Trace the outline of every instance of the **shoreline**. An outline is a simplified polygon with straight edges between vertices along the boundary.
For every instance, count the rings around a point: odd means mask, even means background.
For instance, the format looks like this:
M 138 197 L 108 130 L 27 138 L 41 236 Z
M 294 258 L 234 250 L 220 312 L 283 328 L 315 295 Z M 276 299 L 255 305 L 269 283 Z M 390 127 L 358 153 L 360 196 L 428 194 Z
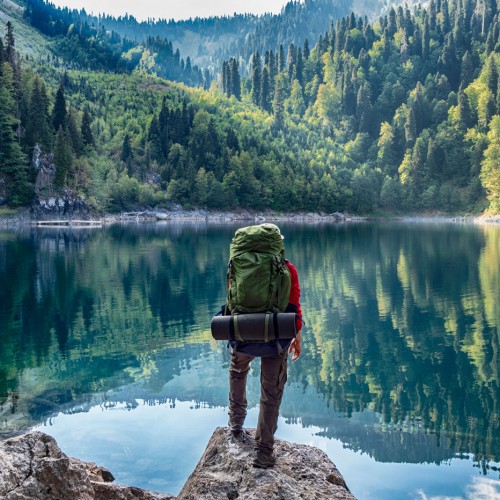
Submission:
M 382 216 L 376 215 L 360 216 L 347 213 L 337 212 L 328 214 L 309 212 L 305 213 L 293 212 L 280 213 L 271 211 L 267 212 L 252 212 L 245 210 L 232 212 L 218 211 L 210 211 L 201 209 L 185 210 L 148 209 L 148 210 L 114 213 L 74 214 L 70 216 L 61 216 L 48 214 L 42 217 L 36 217 L 26 208 L 17 213 L 5 216 L 0 216 L 0 228 L 27 227 L 97 227 L 125 223 L 160 222 L 199 222 L 216 223 L 249 222 L 260 223 L 268 221 L 279 222 L 322 223 L 384 222 L 425 223 L 470 223 L 483 225 L 500 224 L 500 215 L 464 215 L 422 214 L 409 214 Z

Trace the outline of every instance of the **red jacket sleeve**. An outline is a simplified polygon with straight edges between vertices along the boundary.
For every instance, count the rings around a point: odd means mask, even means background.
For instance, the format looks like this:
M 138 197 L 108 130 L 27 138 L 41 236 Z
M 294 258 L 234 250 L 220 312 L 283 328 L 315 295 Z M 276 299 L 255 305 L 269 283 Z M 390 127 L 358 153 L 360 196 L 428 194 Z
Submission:
M 300 287 L 297 270 L 294 265 L 287 261 L 286 263 L 291 277 L 291 286 L 289 302 L 290 303 L 297 308 L 297 315 L 299 316 L 296 320 L 297 331 L 300 331 L 302 328 L 302 312 L 300 302 Z

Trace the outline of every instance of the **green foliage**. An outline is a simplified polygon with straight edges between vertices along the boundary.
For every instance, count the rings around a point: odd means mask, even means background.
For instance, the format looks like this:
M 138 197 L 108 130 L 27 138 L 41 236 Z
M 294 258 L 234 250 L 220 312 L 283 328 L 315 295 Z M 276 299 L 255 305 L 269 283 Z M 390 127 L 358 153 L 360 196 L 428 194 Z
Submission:
M 484 155 L 484 159 L 482 163 L 481 174 L 481 180 L 483 185 L 487 192 L 488 198 L 490 202 L 490 211 L 493 213 L 500 213 L 500 115 L 495 115 L 490 124 L 490 130 L 487 135 L 488 145 Z
M 182 62 L 168 41 L 150 36 L 145 42 L 137 73 L 113 63 L 111 54 L 119 44 L 126 60 L 136 61 L 137 46 L 128 44 L 117 33 L 85 27 L 86 18 L 48 7 L 55 23 L 45 23 L 36 13 L 41 4 L 31 0 L 27 15 L 33 24 L 33 16 L 63 44 L 77 43 L 94 62 L 109 54 L 108 66 L 114 73 L 74 70 L 61 72 L 48 64 L 39 65 L 51 86 L 47 92 L 44 80 L 27 68 L 6 62 L 19 86 L 11 89 L 3 126 L 11 144 L 9 160 L 28 168 L 16 146 L 30 154 L 36 143 L 56 157 L 56 188 L 70 185 L 102 208 L 121 209 L 163 197 L 185 205 L 224 208 L 371 212 L 379 210 L 470 210 L 484 203 L 486 188 L 493 211 L 498 211 L 491 182 L 491 172 L 492 139 L 485 137 L 500 109 L 499 56 L 493 51 L 498 39 L 497 11 L 483 17 L 470 6 L 454 10 L 447 0 L 414 9 L 392 9 L 374 25 L 352 14 L 333 23 L 329 31 L 321 35 L 313 49 L 303 42 L 247 54 L 247 58 L 232 58 L 222 66 L 222 94 L 212 85 L 210 92 L 179 86 L 147 73 L 167 74 L 157 69 L 174 61 L 192 76 L 191 85 L 199 74 L 189 58 Z M 19 121 L 26 133 L 15 138 Z M 33 185 L 34 175 L 19 174 Z M 471 26 L 471 32 L 465 36 L 463 26 Z M 19 105 L 19 115 L 14 115 L 14 102 Z M 77 25 L 82 27 L 82 35 L 75 33 Z

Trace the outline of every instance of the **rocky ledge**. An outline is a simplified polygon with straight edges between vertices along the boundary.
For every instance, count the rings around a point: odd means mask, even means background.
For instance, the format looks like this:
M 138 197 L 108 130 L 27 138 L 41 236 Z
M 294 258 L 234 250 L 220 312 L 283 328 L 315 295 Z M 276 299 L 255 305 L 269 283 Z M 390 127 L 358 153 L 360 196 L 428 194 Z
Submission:
M 177 498 L 185 500 L 205 499 L 209 500 L 232 499 L 257 500 L 270 499 L 291 500 L 354 499 L 341 474 L 325 453 L 315 447 L 294 444 L 281 440 L 275 442 L 276 465 L 271 469 L 257 469 L 252 466 L 254 438 L 254 430 L 247 430 L 240 439 L 234 439 L 226 428 L 217 428 L 212 436 L 200 461 Z
M 177 500 L 211 499 L 215 500 L 230 499 L 260 500 L 265 499 L 293 500 L 298 499 L 354 499 L 337 468 L 321 450 L 310 446 L 292 444 L 281 440 L 276 440 L 277 463 L 273 469 L 257 469 L 252 466 L 253 448 L 253 431 L 246 431 L 240 439 L 233 438 L 226 428 L 216 428 L 200 461 L 178 496 Z M 137 500 L 174 499 L 171 495 L 151 492 L 139 488 L 114 484 L 114 477 L 108 470 L 95 464 L 68 457 L 62 452 L 53 438 L 40 432 L 34 432 L 0 442 L 0 497 L 7 500 L 36 499 L 123 500 Z

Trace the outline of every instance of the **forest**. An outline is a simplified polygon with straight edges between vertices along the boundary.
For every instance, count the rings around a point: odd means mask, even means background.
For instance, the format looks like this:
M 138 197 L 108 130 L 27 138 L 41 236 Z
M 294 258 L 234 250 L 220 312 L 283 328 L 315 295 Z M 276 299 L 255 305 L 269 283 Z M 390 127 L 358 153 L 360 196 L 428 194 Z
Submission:
M 331 212 L 344 211 L 361 214 L 443 212 L 500 213 L 500 72 L 499 15 L 496 0 L 433 0 L 426 6 L 394 5 L 375 22 L 352 13 L 333 21 L 318 38 L 285 44 L 267 38 L 268 48 L 248 54 L 236 51 L 216 71 L 191 65 L 167 39 L 157 35 L 132 41 L 101 23 L 97 26 L 41 0 L 28 0 L 21 15 L 9 10 L 0 45 L 0 200 L 12 207 L 29 205 L 35 198 L 69 191 L 85 199 L 95 210 L 112 211 L 177 203 L 188 208 Z M 17 50 L 16 28 L 43 33 L 49 52 L 27 54 Z

